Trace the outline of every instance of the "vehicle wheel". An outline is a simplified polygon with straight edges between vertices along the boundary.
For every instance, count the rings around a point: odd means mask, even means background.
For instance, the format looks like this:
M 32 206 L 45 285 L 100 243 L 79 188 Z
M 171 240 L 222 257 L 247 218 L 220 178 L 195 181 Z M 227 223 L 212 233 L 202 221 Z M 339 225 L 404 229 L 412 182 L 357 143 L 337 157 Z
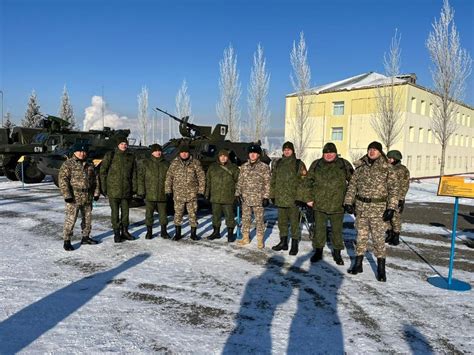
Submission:
M 18 179 L 15 173 L 15 169 L 4 168 L 4 173 L 7 178 L 12 181 L 18 181 Z
M 23 182 L 28 184 L 33 183 L 38 183 L 42 181 L 45 177 L 45 175 L 37 168 L 36 164 L 29 161 L 24 161 L 23 163 L 19 163 L 16 166 L 15 172 L 16 176 L 19 181 L 22 181 L 21 176 L 22 178 L 22 164 L 23 164 L 23 170 L 24 168 L 23 174 L 24 180 Z

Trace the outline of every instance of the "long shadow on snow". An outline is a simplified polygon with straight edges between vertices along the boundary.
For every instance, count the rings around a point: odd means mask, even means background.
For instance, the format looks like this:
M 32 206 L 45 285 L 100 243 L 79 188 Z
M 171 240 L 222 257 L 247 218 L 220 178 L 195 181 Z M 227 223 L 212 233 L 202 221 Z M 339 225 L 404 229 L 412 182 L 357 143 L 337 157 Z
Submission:
M 55 292 L 24 308 L 0 323 L 0 353 L 4 354 L 17 353 L 23 349 L 87 303 L 95 296 L 102 291 L 113 278 L 119 274 L 145 261 L 151 255 L 147 253 L 136 255 L 136 256 L 124 262 L 118 266 L 110 270 L 87 276 Z
M 403 334 L 404 338 L 407 342 L 410 347 L 412 354 L 424 354 L 428 355 L 430 354 L 434 354 L 434 351 L 428 340 L 414 325 L 404 324 L 403 329 Z
M 294 291 L 298 293 L 298 307 L 291 323 L 287 350 L 288 354 L 331 353 L 344 353 L 344 347 L 341 326 L 337 312 L 337 293 L 343 279 L 343 275 L 339 270 L 323 261 L 316 264 L 312 264 L 309 271 L 302 269 L 302 265 L 313 253 L 309 253 L 298 258 L 293 265 L 288 268 L 286 273 L 283 272 L 284 260 L 280 255 L 272 256 L 267 262 L 265 271 L 260 275 L 251 279 L 247 284 L 241 303 L 241 307 L 236 319 L 236 324 L 223 349 L 223 354 L 250 353 L 269 354 L 273 352 L 272 346 L 271 327 L 278 306 L 286 302 Z M 285 333 L 275 335 L 286 339 L 289 335 Z

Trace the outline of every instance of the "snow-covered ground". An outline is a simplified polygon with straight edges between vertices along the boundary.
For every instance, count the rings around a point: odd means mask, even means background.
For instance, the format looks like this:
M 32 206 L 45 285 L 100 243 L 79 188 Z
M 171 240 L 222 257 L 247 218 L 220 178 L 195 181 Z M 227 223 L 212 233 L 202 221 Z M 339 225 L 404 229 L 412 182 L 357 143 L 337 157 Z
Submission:
M 443 290 L 432 286 L 426 280 L 437 273 L 447 276 L 449 254 L 449 229 L 416 223 L 408 223 L 403 226 L 403 243 L 388 250 L 386 284 L 375 280 L 375 260 L 369 255 L 364 262 L 364 273 L 354 276 L 346 273 L 354 252 L 355 233 L 350 216 L 346 216 L 344 266 L 337 266 L 326 248 L 323 262 L 311 265 L 312 246 L 306 236 L 301 244 L 300 253 L 294 257 L 285 252 L 273 252 L 270 248 L 278 239 L 275 210 L 267 210 L 266 250 L 257 251 L 255 239 L 247 248 L 227 243 L 225 239 L 193 242 L 189 238 L 189 225 L 184 225 L 185 239 L 177 242 L 158 238 L 145 241 L 144 208 L 134 208 L 131 213 L 131 230 L 138 240 L 115 245 L 109 225 L 109 208 L 105 199 L 100 199 L 94 211 L 92 236 L 102 242 L 95 246 L 79 246 L 79 221 L 76 227 L 75 252 L 65 252 L 62 248 L 63 201 L 53 183 L 29 184 L 23 191 L 20 184 L 0 177 L 0 298 L 0 353 L 83 353 L 106 352 L 137 353 L 291 353 L 295 354 L 326 353 L 474 353 L 473 291 L 461 292 Z M 435 196 L 436 181 L 413 183 L 408 196 L 408 203 L 426 203 L 426 213 L 430 213 L 430 203 L 453 201 Z M 474 250 L 459 241 L 454 276 L 473 285 Z M 212 231 L 210 215 L 200 216 L 199 234 L 206 235 Z M 463 232 L 464 238 L 471 239 L 473 233 Z M 460 203 L 472 205 L 471 199 Z M 429 260 L 432 255 L 441 255 L 434 260 Z M 168 231 L 174 232 L 171 222 Z

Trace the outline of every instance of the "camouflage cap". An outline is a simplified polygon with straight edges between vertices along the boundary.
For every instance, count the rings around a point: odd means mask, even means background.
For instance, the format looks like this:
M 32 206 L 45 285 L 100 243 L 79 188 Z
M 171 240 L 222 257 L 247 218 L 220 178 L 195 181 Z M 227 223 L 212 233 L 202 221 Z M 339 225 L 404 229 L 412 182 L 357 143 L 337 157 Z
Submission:
M 396 150 L 392 150 L 387 153 L 387 157 L 390 158 L 401 161 L 402 159 L 402 155 L 400 151 Z
M 187 144 L 184 144 L 180 145 L 179 149 L 179 153 L 186 152 L 188 152 L 189 154 L 190 150 L 189 145 Z
M 218 153 L 218 156 L 225 155 L 223 156 L 229 157 L 229 151 L 225 149 L 221 149 Z
M 325 144 L 323 148 L 323 154 L 326 153 L 337 153 L 337 148 L 335 144 L 331 142 L 329 142 Z
M 72 152 L 76 152 L 80 151 L 88 153 L 89 149 L 89 145 L 87 143 L 81 142 L 76 142 L 71 148 Z
M 160 151 L 162 151 L 162 148 L 160 144 L 153 144 L 151 145 L 150 146 L 151 152 Z
M 262 150 L 259 144 L 253 144 L 249 146 L 247 150 L 249 154 L 250 153 L 256 153 L 260 155 L 262 154 Z
M 293 151 L 293 152 L 295 151 L 294 146 L 294 144 L 292 142 L 288 141 L 284 143 L 282 147 L 282 150 L 287 149 L 289 149 Z
M 128 142 L 127 137 L 123 136 L 120 136 L 116 138 L 116 144 L 118 145 L 122 143 L 127 143 L 128 145 Z

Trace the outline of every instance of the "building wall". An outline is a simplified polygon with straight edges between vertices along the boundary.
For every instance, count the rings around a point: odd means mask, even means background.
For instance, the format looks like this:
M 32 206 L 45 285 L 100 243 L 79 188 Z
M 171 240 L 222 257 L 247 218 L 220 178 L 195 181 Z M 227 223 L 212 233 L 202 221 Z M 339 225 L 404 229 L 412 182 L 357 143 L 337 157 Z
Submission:
M 376 106 L 376 89 L 370 88 L 327 93 L 309 96 L 310 107 L 309 116 L 310 124 L 309 133 L 311 138 L 304 161 L 308 165 L 315 159 L 321 157 L 323 145 L 328 142 L 335 143 L 341 156 L 351 161 L 358 159 L 366 153 L 366 148 L 371 141 L 380 140 L 372 127 L 371 122 Z M 396 149 L 401 151 L 404 157 L 403 162 L 410 170 L 412 177 L 434 176 L 439 174 L 441 151 L 441 147 L 430 127 L 430 123 L 434 105 L 434 95 L 420 87 L 409 84 L 396 86 L 400 99 L 403 129 L 399 139 L 391 149 Z M 459 126 L 458 130 L 453 136 L 447 148 L 445 170 L 445 174 L 454 174 L 474 171 L 474 109 L 464 106 L 458 105 L 456 116 Z M 286 97 L 285 140 L 293 140 L 295 110 L 297 102 L 297 97 Z M 344 102 L 343 113 L 340 106 L 336 102 Z

